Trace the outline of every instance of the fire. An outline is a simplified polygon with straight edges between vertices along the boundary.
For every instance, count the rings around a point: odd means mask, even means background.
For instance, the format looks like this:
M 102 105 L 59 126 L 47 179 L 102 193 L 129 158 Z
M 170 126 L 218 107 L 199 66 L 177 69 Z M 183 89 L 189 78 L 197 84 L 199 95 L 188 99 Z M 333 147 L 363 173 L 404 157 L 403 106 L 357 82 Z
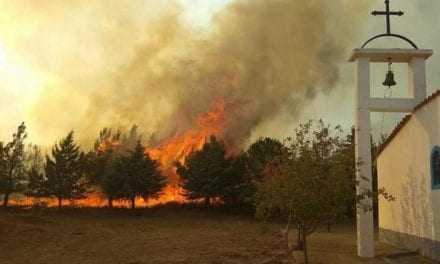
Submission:
M 175 167 L 175 162 L 179 162 L 184 163 L 187 156 L 193 151 L 200 150 L 212 134 L 217 137 L 222 138 L 226 124 L 226 102 L 222 99 L 218 99 L 213 102 L 209 111 L 200 115 L 197 119 L 193 127 L 183 133 L 177 134 L 170 138 L 163 140 L 158 147 L 148 148 L 144 152 L 159 163 L 161 171 L 168 177 L 168 187 L 167 185 L 158 199 L 152 199 L 147 201 L 141 198 L 136 199 L 136 206 L 141 207 L 148 207 L 169 202 L 178 202 L 182 203 L 186 201 L 184 194 L 184 190 L 180 187 L 180 180 Z M 63 201 L 63 205 L 67 205 L 83 207 L 103 207 L 107 206 L 107 201 L 98 190 L 87 195 L 86 198 L 74 201 Z M 50 198 L 24 198 L 12 201 L 12 204 L 24 206 L 30 206 L 39 204 L 51 207 L 58 206 L 58 200 Z M 97 151 L 104 151 L 110 148 L 117 152 L 121 146 L 119 140 L 113 139 L 106 139 L 97 147 Z M 129 207 L 130 205 L 128 201 L 113 201 L 114 207 Z
M 158 199 L 162 202 L 176 201 L 177 202 L 184 202 L 185 198 L 183 194 L 184 190 L 180 186 L 180 180 L 174 165 L 176 161 L 184 163 L 187 156 L 192 152 L 201 149 L 211 135 L 218 137 L 222 137 L 226 123 L 226 105 L 225 101 L 221 99 L 216 99 L 212 105 L 210 110 L 197 118 L 195 126 L 186 132 L 165 140 L 156 148 L 147 149 L 146 152 L 151 158 L 158 161 L 162 172 L 166 174 L 169 180 L 169 184 L 165 189 L 163 195 Z
M 120 147 L 121 145 L 119 140 L 113 139 L 106 139 L 101 142 L 97 148 L 97 152 L 101 152 L 101 153 L 106 151 L 107 150 L 112 149 L 113 151 L 117 151 Z

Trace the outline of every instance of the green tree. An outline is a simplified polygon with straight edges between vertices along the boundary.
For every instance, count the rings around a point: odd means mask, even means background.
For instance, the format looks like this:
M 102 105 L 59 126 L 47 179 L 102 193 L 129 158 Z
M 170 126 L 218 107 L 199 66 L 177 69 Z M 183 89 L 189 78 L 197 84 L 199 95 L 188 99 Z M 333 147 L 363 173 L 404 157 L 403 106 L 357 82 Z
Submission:
M 322 194 L 329 204 L 328 207 L 333 210 L 327 212 L 322 222 L 327 225 L 327 231 L 331 232 L 331 226 L 336 223 L 353 217 L 353 211 L 355 211 L 356 199 L 356 179 L 355 170 L 356 172 L 354 153 L 354 138 L 351 134 L 344 136 L 344 131 L 338 126 L 333 128 L 326 124 L 320 119 L 316 124 L 314 134 L 315 141 L 313 148 L 316 153 L 319 172 L 319 174 L 324 175 L 324 180 L 332 181 L 327 191 Z M 333 187 L 336 183 L 337 188 Z
M 145 153 L 145 150 L 140 141 L 138 141 L 133 151 L 130 152 L 128 156 L 122 156 L 117 158 L 114 163 L 115 169 L 115 174 L 111 174 L 113 175 L 123 182 L 123 189 L 121 190 L 120 197 L 130 201 L 133 210 L 135 207 L 135 202 L 137 197 L 141 197 L 145 200 L 158 197 L 161 191 L 166 186 L 166 177 L 160 172 L 158 163 L 150 158 L 148 154 Z
M 7 208 L 11 194 L 21 192 L 25 187 L 26 176 L 26 172 L 24 164 L 25 155 L 24 148 L 24 141 L 27 136 L 25 132 L 26 128 L 24 123 L 21 123 L 18 127 L 17 132 L 13 134 L 12 141 L 6 144 L 0 143 L 0 194 L 3 194 L 3 206 Z
M 114 200 L 122 198 L 121 196 L 124 183 L 122 175 L 116 172 L 116 162 L 122 154 L 122 149 L 121 140 L 122 134 L 119 129 L 115 131 L 109 128 L 105 128 L 100 131 L 98 138 L 95 142 L 93 150 L 86 155 L 88 171 L 91 172 L 88 174 L 90 183 L 94 185 L 97 190 L 107 198 L 108 202 L 108 207 L 112 208 Z
M 247 157 L 245 153 L 242 153 L 234 157 L 230 157 L 228 160 L 230 165 L 225 169 L 223 176 L 219 181 L 221 183 L 219 195 L 219 198 L 226 204 L 234 206 L 241 206 L 250 207 L 253 203 L 253 191 L 251 179 L 247 170 Z
M 373 193 L 386 193 L 385 189 L 380 189 L 378 185 L 378 180 L 377 159 L 380 151 L 386 141 L 388 136 L 385 134 L 381 134 L 375 143 L 373 140 L 373 138 L 371 138 L 371 147 L 372 167 L 372 171 L 373 189 Z M 373 208 L 374 208 L 373 212 L 375 223 L 378 223 L 379 219 L 379 203 L 378 199 L 373 199 Z
M 331 178 L 335 178 L 342 183 L 334 194 L 330 193 L 334 198 L 333 201 L 341 206 L 337 207 L 338 210 L 329 215 L 326 222 L 327 226 L 327 231 L 331 232 L 331 226 L 337 222 L 355 217 L 356 211 L 356 168 L 354 146 L 354 134 L 349 134 L 344 138 L 342 138 L 335 143 L 336 149 L 333 151 L 331 159 L 329 162 Z
M 209 141 L 205 143 L 201 150 L 192 152 L 187 158 L 184 164 L 177 163 L 177 172 L 181 177 L 183 186 L 186 192 L 186 196 L 190 199 L 204 199 L 206 205 L 208 206 L 213 198 L 221 198 L 225 193 L 225 189 L 229 182 L 230 176 L 234 174 L 231 171 L 231 159 L 227 159 L 224 143 L 217 140 L 215 136 L 211 136 Z
M 122 133 L 119 140 L 120 140 L 120 152 L 126 154 L 135 149 L 136 146 L 139 141 L 143 141 L 141 136 L 138 132 L 138 127 L 135 123 L 128 132 L 129 133 Z
M 247 166 L 250 173 L 253 179 L 257 181 L 261 181 L 263 177 L 263 173 L 267 165 L 275 159 L 281 155 L 284 148 L 283 144 L 279 141 L 272 138 L 267 137 L 265 138 L 260 138 L 248 148 L 247 153 Z
M 52 157 L 46 156 L 46 161 L 45 172 L 47 180 L 46 183 L 46 187 L 48 192 L 48 196 L 54 197 L 58 199 L 58 206 L 61 207 L 64 199 L 71 200 L 85 198 L 87 191 L 87 183 L 85 175 L 85 155 L 80 151 L 79 147 L 75 144 L 72 131 L 63 139 L 52 148 Z
M 347 200 L 351 199 L 352 193 L 346 194 L 347 190 L 352 190 L 354 185 L 352 177 L 354 166 L 351 154 L 342 148 L 346 142 L 341 136 L 342 132 L 339 127 L 332 128 L 321 121 L 310 121 L 305 124 L 301 124 L 295 132 L 295 136 L 287 140 L 288 144 L 287 149 L 276 163 L 271 164 L 264 181 L 259 187 L 257 198 L 257 216 L 264 218 L 276 214 L 286 217 L 288 224 L 286 230 L 286 236 L 292 223 L 298 231 L 298 240 L 296 249 L 303 249 L 305 262 L 308 264 L 307 239 L 316 229 L 318 225 L 337 219 L 346 212 Z
M 243 201 L 247 204 L 254 206 L 255 204 L 255 195 L 257 191 L 257 187 L 264 179 L 264 173 L 268 165 L 269 165 L 282 155 L 282 152 L 285 151 L 285 147 L 279 140 L 267 137 L 263 138 L 260 138 L 249 147 L 245 154 L 245 164 L 246 170 L 243 175 L 244 179 L 245 186 L 242 190 L 241 196 Z
M 44 174 L 44 158 L 42 154 L 41 149 L 36 145 L 29 145 L 29 149 L 26 153 L 26 169 L 28 177 L 26 190 L 25 193 L 28 197 L 39 198 L 47 196 L 46 181 Z
M 356 196 L 355 191 L 356 184 L 355 179 L 355 170 L 353 136 L 342 137 L 343 133 L 339 126 L 333 128 L 319 120 L 318 122 L 312 121 L 300 125 L 295 131 L 294 137 L 287 140 L 286 150 L 265 172 L 265 177 L 258 190 L 257 197 L 257 217 L 266 218 L 275 215 L 284 216 L 287 220 L 286 236 L 292 223 L 298 231 L 298 240 L 296 249 L 303 249 L 305 263 L 308 263 L 307 240 L 308 236 L 312 234 L 320 224 L 328 224 L 344 217 L 347 211 L 347 205 L 354 208 L 356 203 L 359 210 L 373 210 L 365 207 L 362 202 L 366 198 L 376 197 L 382 194 L 386 200 L 391 200 L 395 199 L 383 190 L 373 193 L 366 193 Z
M 113 201 L 119 199 L 123 198 L 123 192 L 122 192 L 125 183 L 123 174 L 118 173 L 117 168 L 120 157 L 113 149 L 110 148 L 105 150 L 94 153 L 93 159 L 91 166 L 91 175 L 95 175 L 93 176 L 94 182 L 99 188 L 102 194 L 107 198 L 108 202 L 108 207 L 113 208 Z

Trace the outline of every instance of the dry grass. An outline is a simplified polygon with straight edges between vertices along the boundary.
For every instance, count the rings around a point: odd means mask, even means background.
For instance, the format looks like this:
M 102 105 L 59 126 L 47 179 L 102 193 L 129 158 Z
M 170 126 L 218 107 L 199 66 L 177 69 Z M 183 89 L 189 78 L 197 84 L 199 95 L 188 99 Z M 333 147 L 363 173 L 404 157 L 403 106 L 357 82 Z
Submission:
M 164 207 L 153 209 L 144 209 L 134 212 L 127 210 L 83 209 L 69 209 L 60 211 L 56 209 L 32 210 L 13 209 L 8 211 L 0 210 L 0 263 L 15 264 L 97 264 L 194 263 L 230 264 L 237 263 L 267 264 L 284 263 L 297 263 L 286 252 L 284 242 L 280 232 L 281 227 L 278 223 L 264 225 L 247 216 L 230 214 L 191 208 L 182 208 Z M 310 250 L 313 263 L 384 263 L 379 260 L 361 260 L 356 257 L 355 234 L 350 226 L 340 227 L 333 233 L 318 232 L 310 238 Z M 378 248 L 379 255 L 388 252 L 391 248 L 380 244 Z

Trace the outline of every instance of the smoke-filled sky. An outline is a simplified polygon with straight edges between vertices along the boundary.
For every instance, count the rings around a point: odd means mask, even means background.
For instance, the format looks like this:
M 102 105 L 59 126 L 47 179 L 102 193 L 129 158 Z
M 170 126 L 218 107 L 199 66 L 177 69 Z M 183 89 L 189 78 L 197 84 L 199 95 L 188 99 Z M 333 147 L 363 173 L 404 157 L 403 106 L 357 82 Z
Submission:
M 147 136 L 160 140 L 190 128 L 199 114 L 208 111 L 213 103 L 220 98 L 226 102 L 229 119 L 225 132 L 227 139 L 240 145 L 259 136 L 285 137 L 299 121 L 311 118 L 320 118 L 349 127 L 353 121 L 352 91 L 354 66 L 346 62 L 351 50 L 357 47 L 371 35 L 384 31 L 384 19 L 368 15 L 372 9 L 384 9 L 383 0 L 175 0 L 79 0 L 75 1 L 27 0 L 0 1 L 0 140 L 7 139 L 21 120 L 28 125 L 30 141 L 48 146 L 74 128 L 79 141 L 88 146 L 103 126 L 126 127 L 136 123 Z M 394 19 L 394 30 L 415 40 L 420 47 L 438 49 L 440 37 L 435 28 L 439 23 L 440 1 L 428 0 L 409 1 L 393 0 L 392 9 L 404 9 L 406 16 Z M 440 60 L 435 56 L 428 65 L 428 78 L 430 89 L 440 86 Z M 399 116 L 386 114 L 384 130 L 391 128 Z M 375 69 L 374 84 L 378 85 L 383 81 L 384 67 Z M 381 130 L 381 116 L 374 115 L 375 131 Z M 404 85 L 403 72 L 399 67 L 397 71 L 398 81 Z M 394 94 L 402 95 L 406 89 L 400 86 Z M 378 41 L 379 47 L 395 44 Z M 382 90 L 378 89 L 374 92 L 381 96 Z

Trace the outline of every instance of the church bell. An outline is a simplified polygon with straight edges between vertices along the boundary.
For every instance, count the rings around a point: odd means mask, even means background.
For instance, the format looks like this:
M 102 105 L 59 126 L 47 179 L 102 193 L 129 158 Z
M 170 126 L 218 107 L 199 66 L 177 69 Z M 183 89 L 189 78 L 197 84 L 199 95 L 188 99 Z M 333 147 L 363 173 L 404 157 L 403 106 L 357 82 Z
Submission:
M 383 83 L 384 86 L 391 87 L 396 85 L 396 82 L 394 78 L 394 73 L 391 68 L 392 63 L 390 62 L 388 65 L 388 72 L 387 72 L 385 81 Z

